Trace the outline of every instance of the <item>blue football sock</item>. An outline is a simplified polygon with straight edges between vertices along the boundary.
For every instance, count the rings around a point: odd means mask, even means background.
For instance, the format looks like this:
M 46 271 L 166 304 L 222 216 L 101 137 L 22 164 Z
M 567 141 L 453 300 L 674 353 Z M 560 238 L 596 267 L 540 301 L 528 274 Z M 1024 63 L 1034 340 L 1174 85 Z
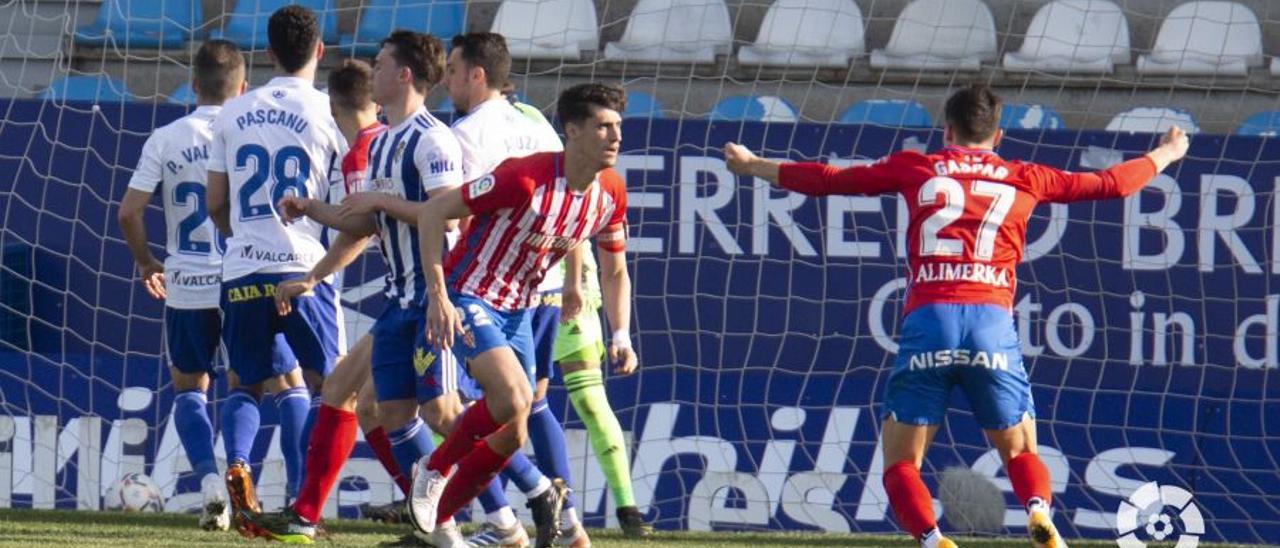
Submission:
M 296 387 L 282 391 L 274 396 L 280 425 L 280 444 L 286 471 L 286 494 L 291 498 L 296 497 L 300 486 L 305 450 L 302 437 L 303 430 L 310 407 L 309 393 L 305 387 Z
M 411 479 L 414 465 L 419 458 L 430 453 L 434 449 L 430 430 L 421 419 L 415 416 L 411 421 L 387 434 L 391 445 L 391 449 L 402 474 Z
M 218 470 L 214 453 L 214 432 L 207 408 L 207 394 L 202 390 L 194 389 L 177 393 L 174 400 L 173 417 L 175 427 L 193 469 L 199 478 L 204 478 L 208 474 L 217 474 Z
M 309 447 L 312 433 L 322 400 L 322 398 L 318 393 L 311 396 L 310 406 L 302 432 L 302 448 L 305 455 Z
M 257 398 L 243 389 L 236 389 L 231 392 L 223 403 L 220 424 L 224 441 L 228 464 L 237 461 L 248 464 L 253 445 L 260 425 L 260 415 Z
M 566 485 L 570 484 L 570 467 L 563 427 L 549 408 L 548 401 L 544 398 L 533 403 L 528 421 L 529 433 L 539 469 L 546 477 L 562 479 Z M 564 503 L 564 508 L 573 508 L 573 498 L 571 494 Z
M 514 483 L 523 492 L 527 494 L 536 489 L 545 477 L 525 454 L 522 450 L 517 450 L 512 456 L 506 467 L 501 471 L 501 476 Z
M 500 478 L 495 477 L 490 483 L 486 490 L 480 493 L 477 497 L 485 513 L 489 514 L 511 505 L 505 495 L 505 491 Z

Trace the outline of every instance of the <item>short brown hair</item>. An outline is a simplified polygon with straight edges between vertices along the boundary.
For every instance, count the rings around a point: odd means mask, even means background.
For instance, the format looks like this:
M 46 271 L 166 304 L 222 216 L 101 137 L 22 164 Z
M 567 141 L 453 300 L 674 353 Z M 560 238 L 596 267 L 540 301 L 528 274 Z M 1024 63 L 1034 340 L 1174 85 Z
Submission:
M 486 84 L 491 89 L 501 90 L 508 82 L 512 61 L 505 38 L 500 34 L 489 32 L 480 32 L 457 35 L 452 38 L 452 47 L 458 50 L 462 59 L 467 62 L 470 66 L 483 68 L 486 75 Z
M 369 107 L 372 102 L 372 70 L 368 63 L 360 60 L 352 59 L 345 59 L 339 66 L 331 70 L 328 76 L 327 85 L 331 101 L 340 108 L 346 111 L 360 111 Z
M 282 7 L 274 12 L 268 20 L 268 34 L 269 46 L 277 62 L 283 70 L 289 73 L 297 72 L 312 59 L 316 45 L 320 39 L 319 25 L 315 13 L 303 6 L 294 4 Z
M 983 142 L 991 138 L 999 127 L 1002 104 L 1002 99 L 987 86 L 980 84 L 975 84 L 954 93 L 947 101 L 945 107 L 945 120 L 956 140 L 970 144 Z
M 443 43 L 433 35 L 400 29 L 393 32 L 380 42 L 380 46 L 393 45 L 392 57 L 400 66 L 409 68 L 413 76 L 414 86 L 419 92 L 425 94 L 442 79 L 445 63 L 445 56 Z
M 213 39 L 203 43 L 195 55 L 192 66 L 193 82 L 203 100 L 220 104 L 235 95 L 244 78 L 243 70 L 245 63 L 238 47 L 231 41 L 220 39 Z
M 597 83 L 585 83 L 571 87 L 560 94 L 557 104 L 557 115 L 562 125 L 579 122 L 592 116 L 591 106 L 615 110 L 620 113 L 625 110 L 626 102 L 626 93 L 620 86 Z

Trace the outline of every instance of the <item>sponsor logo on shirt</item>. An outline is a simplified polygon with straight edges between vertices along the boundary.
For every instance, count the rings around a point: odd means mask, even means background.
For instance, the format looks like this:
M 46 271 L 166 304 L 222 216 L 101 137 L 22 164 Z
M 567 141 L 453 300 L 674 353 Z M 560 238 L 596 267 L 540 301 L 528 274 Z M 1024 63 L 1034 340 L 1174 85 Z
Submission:
M 1002 352 L 990 352 L 978 350 L 962 349 L 945 349 L 929 352 L 919 353 L 911 356 L 909 362 L 909 370 L 923 370 L 933 368 L 953 366 L 966 366 L 1005 371 L 1009 370 L 1009 358 L 1007 354 Z
M 914 283 L 945 282 L 954 282 L 958 281 L 980 283 L 996 287 L 1010 287 L 1012 278 L 1008 269 L 983 263 L 926 263 L 921 265 L 912 277 Z
M 281 251 L 257 249 L 251 245 L 247 245 L 241 251 L 241 258 L 261 262 L 287 263 L 288 262 L 313 262 L 319 259 L 311 253 L 299 253 L 291 251 Z
M 447 160 L 436 160 L 429 163 L 429 168 L 430 174 L 434 175 L 454 171 L 454 163 Z
M 491 173 L 473 182 L 467 187 L 470 198 L 474 199 L 487 193 L 493 189 L 496 182 L 495 178 Z
M 220 285 L 221 281 L 221 273 L 203 274 L 195 274 L 185 273 L 180 270 L 172 270 L 166 273 L 166 283 L 174 286 L 191 287 L 204 287 Z

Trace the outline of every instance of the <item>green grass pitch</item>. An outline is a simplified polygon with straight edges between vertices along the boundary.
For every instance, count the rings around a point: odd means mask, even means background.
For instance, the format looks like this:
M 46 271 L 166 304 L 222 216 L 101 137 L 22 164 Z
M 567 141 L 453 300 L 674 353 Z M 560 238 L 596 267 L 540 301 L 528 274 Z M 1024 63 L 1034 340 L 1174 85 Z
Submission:
M 233 532 L 217 533 L 198 530 L 195 516 L 175 514 L 130 514 L 111 512 L 89 512 L 34 510 L 0 510 L 0 546 L 127 546 L 131 547 L 216 546 L 265 546 L 269 543 L 263 539 L 245 540 Z M 601 548 L 618 547 L 724 547 L 761 548 L 811 546 L 826 547 L 911 547 L 916 545 L 903 535 L 847 535 L 812 533 L 737 533 L 725 532 L 703 533 L 678 532 L 660 533 L 651 540 L 632 540 L 624 538 L 619 531 L 592 530 L 593 545 Z M 327 523 L 333 537 L 316 542 L 318 546 L 393 546 L 407 530 L 407 526 L 391 526 L 368 522 L 340 520 Z M 1029 546 L 1029 540 L 1020 537 L 1006 540 L 956 538 L 961 547 L 994 547 Z M 1115 547 L 1115 542 L 1077 541 L 1069 543 L 1073 547 Z M 1205 548 L 1226 546 L 1200 543 Z

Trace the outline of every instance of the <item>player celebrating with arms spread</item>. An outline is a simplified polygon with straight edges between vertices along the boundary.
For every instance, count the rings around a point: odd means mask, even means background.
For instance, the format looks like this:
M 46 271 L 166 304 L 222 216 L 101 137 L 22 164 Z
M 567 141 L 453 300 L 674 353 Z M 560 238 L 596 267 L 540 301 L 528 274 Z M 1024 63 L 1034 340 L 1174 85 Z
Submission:
M 427 324 L 429 341 L 442 347 L 451 347 L 470 363 L 470 372 L 486 394 L 462 415 L 452 432 L 415 474 L 427 474 L 426 494 L 412 501 L 421 521 L 440 524 L 479 493 L 524 442 L 532 395 L 527 373 L 534 360 L 529 312 L 538 285 L 549 268 L 586 239 L 597 235 L 605 309 L 615 331 L 609 355 L 629 370 L 636 366 L 628 335 L 630 316 L 630 279 L 625 266 L 626 188 L 614 169 L 621 143 L 621 113 L 626 99 L 621 87 L 582 83 L 560 94 L 557 109 L 566 137 L 565 153 L 541 153 L 505 162 L 493 172 L 428 202 L 419 213 L 418 229 L 428 293 Z M 448 257 L 447 268 L 441 266 L 441 240 L 447 220 L 476 215 L 463 238 Z
M 926 450 L 944 417 L 953 384 L 961 385 L 979 424 L 1000 455 L 1016 495 L 1029 513 L 1029 533 L 1037 547 L 1065 547 L 1050 517 L 1051 477 L 1037 454 L 1035 412 L 1011 311 L 1016 284 L 1015 269 L 1022 256 L 1028 218 L 1038 202 L 1064 202 L 1125 197 L 1139 190 L 1158 173 L 1185 155 L 1189 141 L 1181 128 L 1172 128 L 1162 137 L 1160 145 L 1143 156 L 1095 173 L 1069 173 L 1036 164 L 1002 160 L 993 150 L 1002 136 L 998 128 L 1002 100 L 985 86 L 975 85 L 953 94 L 946 103 L 945 149 L 929 155 L 904 150 L 871 165 L 838 169 L 815 163 L 778 163 L 760 158 L 735 143 L 726 144 L 725 155 L 730 171 L 766 179 L 786 189 L 814 196 L 900 193 L 908 204 L 909 282 L 897 357 L 888 381 L 883 406 L 884 485 L 900 525 L 928 548 L 956 546 L 938 531 L 928 490 L 918 473 Z

